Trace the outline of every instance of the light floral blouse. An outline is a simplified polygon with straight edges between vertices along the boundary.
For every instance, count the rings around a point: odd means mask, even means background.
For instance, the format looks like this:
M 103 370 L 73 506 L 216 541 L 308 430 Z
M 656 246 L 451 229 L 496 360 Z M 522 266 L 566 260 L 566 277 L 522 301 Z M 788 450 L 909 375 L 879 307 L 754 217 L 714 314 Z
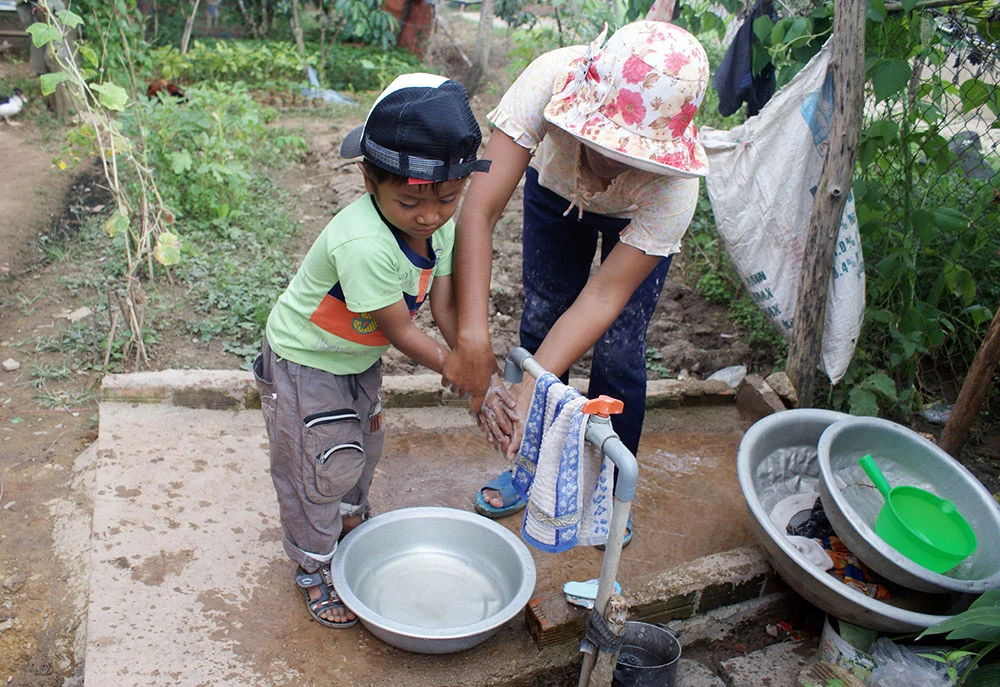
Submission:
M 581 144 L 575 137 L 545 120 L 543 112 L 555 89 L 564 85 L 572 61 L 585 53 L 586 46 L 572 46 L 548 52 L 532 62 L 506 92 L 497 107 L 487 115 L 488 121 L 534 155 L 531 164 L 538 172 L 540 185 L 567 199 L 566 213 L 587 211 L 631 220 L 620 236 L 621 241 L 648 254 L 666 256 L 679 252 L 681 241 L 693 216 L 699 192 L 699 178 L 685 178 L 660 175 L 636 169 L 618 175 L 607 188 L 602 190 L 580 172 Z

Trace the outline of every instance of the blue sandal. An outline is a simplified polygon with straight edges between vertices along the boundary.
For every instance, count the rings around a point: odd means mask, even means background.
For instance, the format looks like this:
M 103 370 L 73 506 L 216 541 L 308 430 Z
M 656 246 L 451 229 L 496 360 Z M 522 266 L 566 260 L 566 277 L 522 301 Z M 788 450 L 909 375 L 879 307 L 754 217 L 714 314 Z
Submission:
M 623 540 L 622 549 L 626 548 L 631 543 L 633 536 L 633 525 L 632 516 L 629 515 L 625 534 Z M 602 544 L 597 544 L 595 548 L 602 551 L 606 550 L 606 545 Z
M 517 492 L 511 483 L 511 474 L 509 470 L 505 471 L 482 487 L 475 497 L 475 508 L 478 513 L 492 519 L 502 518 L 525 509 L 526 502 Z M 499 508 L 491 505 L 484 500 L 482 492 L 488 488 L 499 492 L 505 506 Z

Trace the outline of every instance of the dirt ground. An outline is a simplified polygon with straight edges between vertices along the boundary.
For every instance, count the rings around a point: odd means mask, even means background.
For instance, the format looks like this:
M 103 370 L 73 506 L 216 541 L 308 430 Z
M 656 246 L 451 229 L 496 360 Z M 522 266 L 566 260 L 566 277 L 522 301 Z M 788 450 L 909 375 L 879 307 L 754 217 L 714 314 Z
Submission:
M 0 159 L 6 163 L 0 189 L 0 363 L 0 505 L 0 683 L 31 687 L 72 687 L 83 683 L 78 643 L 86 619 L 73 602 L 68 570 L 61 565 L 54 548 L 55 504 L 73 496 L 70 486 L 73 461 L 96 437 L 100 377 L 87 371 L 67 369 L 63 355 L 39 348 L 36 342 L 95 308 L 96 292 L 64 284 L 52 256 L 86 217 L 99 214 L 104 206 L 99 177 L 86 168 L 70 175 L 52 166 L 62 135 L 41 129 L 27 116 L 19 128 L 0 123 Z M 675 373 L 703 377 L 721 368 L 746 362 L 752 356 L 744 335 L 727 320 L 724 308 L 707 304 L 685 281 L 683 259 L 676 261 L 649 333 L 649 346 L 663 356 L 656 362 Z M 292 194 L 304 226 L 296 251 L 301 254 L 334 211 L 354 199 L 362 188 L 357 171 L 335 153 L 351 122 L 334 129 L 326 119 L 291 113 L 280 124 L 301 129 L 309 139 L 309 152 L 302 163 L 288 170 L 281 182 Z M 492 329 L 494 350 L 502 354 L 516 344 L 520 308 L 519 193 L 502 219 L 495 238 Z M 213 369 L 238 367 L 241 360 L 223 353 L 218 345 L 196 343 L 182 332 L 167 333 L 151 354 L 155 369 L 198 367 Z M 510 48 L 501 36 L 493 47 L 493 83 L 472 101 L 481 119 L 510 79 L 503 70 Z M 465 68 L 455 44 L 439 35 L 428 59 L 460 80 Z M 59 370 L 58 379 L 48 379 L 47 393 L 57 392 L 63 402 L 53 407 L 39 398 L 38 370 Z M 447 20 L 451 35 L 461 37 L 471 46 L 474 24 L 454 15 Z M 416 368 L 396 352 L 385 358 L 389 374 L 405 374 Z M 27 65 L 0 61 L 0 77 L 26 73 Z M 585 357 L 573 372 L 586 372 L 588 361 Z

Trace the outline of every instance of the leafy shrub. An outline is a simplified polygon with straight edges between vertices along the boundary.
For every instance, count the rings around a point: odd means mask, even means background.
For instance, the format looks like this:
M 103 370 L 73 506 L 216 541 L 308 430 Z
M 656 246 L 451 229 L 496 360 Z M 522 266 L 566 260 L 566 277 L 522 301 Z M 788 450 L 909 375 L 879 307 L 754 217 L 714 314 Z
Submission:
M 145 128 L 144 137 L 146 164 L 153 170 L 164 201 L 184 228 L 212 229 L 217 233 L 225 233 L 256 212 L 251 188 L 256 176 L 306 145 L 301 138 L 286 136 L 267 130 L 266 125 L 276 114 L 271 110 L 263 109 L 252 100 L 244 87 L 238 84 L 221 87 L 216 85 L 198 85 L 187 89 L 187 103 L 168 98 L 161 102 L 142 99 L 132 111 L 124 117 L 124 132 L 136 140 L 143 140 L 140 124 Z
M 311 63 L 309 58 L 304 62 L 292 43 L 274 41 L 227 40 L 223 41 L 194 41 L 186 54 L 171 46 L 153 49 L 151 60 L 163 78 L 188 82 L 206 81 L 231 83 L 242 82 L 255 87 L 266 87 L 302 81 L 306 64 Z
M 945 635 L 950 640 L 967 640 L 962 649 L 940 658 L 934 655 L 920 654 L 933 660 L 946 661 L 949 667 L 948 674 L 955 683 L 969 687 L 988 687 L 997 685 L 1000 680 L 1000 664 L 985 664 L 984 659 L 1000 646 L 1000 589 L 993 589 L 985 592 L 964 611 L 929 627 L 919 635 L 918 640 L 930 635 Z M 972 658 L 960 677 L 953 664 L 967 657 Z
M 341 43 L 332 46 L 325 62 L 325 75 L 329 88 L 353 91 L 380 91 L 399 75 L 409 72 L 428 70 L 413 53 L 401 48 L 380 52 L 373 51 L 365 46 Z
M 394 16 L 383 9 L 381 0 L 334 0 L 334 14 L 341 23 L 339 41 L 358 41 L 384 51 L 396 46 L 396 36 L 399 26 Z

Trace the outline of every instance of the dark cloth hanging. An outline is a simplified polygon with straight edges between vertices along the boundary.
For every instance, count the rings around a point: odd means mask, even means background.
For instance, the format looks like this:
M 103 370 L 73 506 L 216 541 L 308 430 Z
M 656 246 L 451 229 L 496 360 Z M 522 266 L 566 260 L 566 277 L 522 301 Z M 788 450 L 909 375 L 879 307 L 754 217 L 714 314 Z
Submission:
M 738 30 L 719 67 L 712 79 L 712 85 L 719 94 L 719 111 L 722 116 L 732 115 L 746 102 L 748 116 L 755 116 L 775 92 L 775 70 L 773 64 L 768 63 L 757 76 L 752 73 L 752 46 L 757 40 L 753 30 L 753 23 L 758 17 L 769 16 L 773 21 L 777 21 L 777 14 L 771 0 L 757 0 L 749 15 Z

